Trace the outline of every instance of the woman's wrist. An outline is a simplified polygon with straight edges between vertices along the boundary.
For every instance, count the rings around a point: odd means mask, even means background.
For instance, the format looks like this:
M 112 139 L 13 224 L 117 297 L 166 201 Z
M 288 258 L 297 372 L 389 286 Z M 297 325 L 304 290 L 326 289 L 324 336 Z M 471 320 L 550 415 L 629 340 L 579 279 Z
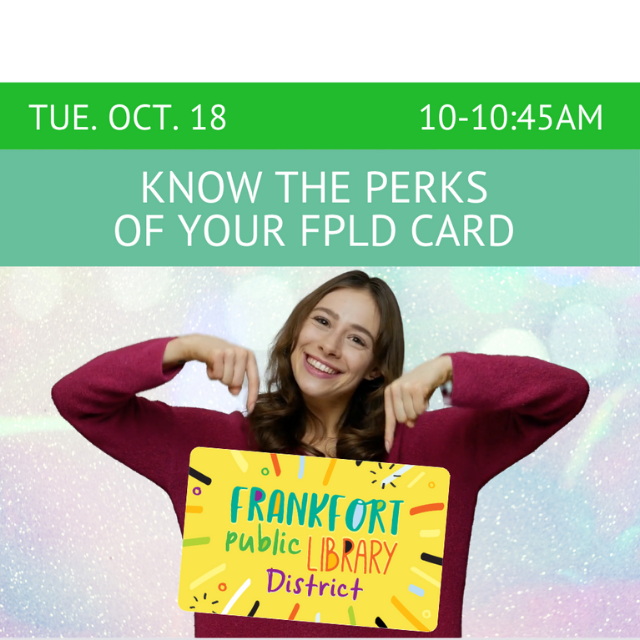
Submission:
M 443 369 L 442 380 L 443 380 L 439 386 L 442 396 L 444 406 L 449 407 L 453 405 L 451 400 L 453 389 L 453 375 L 452 360 L 450 356 L 439 356 L 443 359 L 442 364 Z
M 189 348 L 191 336 L 180 336 L 168 342 L 165 348 L 162 365 L 164 370 L 168 370 L 184 364 L 192 359 Z
M 439 361 L 440 373 L 440 380 L 438 386 L 442 386 L 449 382 L 453 382 L 453 369 L 452 358 L 447 355 L 442 355 L 435 360 Z

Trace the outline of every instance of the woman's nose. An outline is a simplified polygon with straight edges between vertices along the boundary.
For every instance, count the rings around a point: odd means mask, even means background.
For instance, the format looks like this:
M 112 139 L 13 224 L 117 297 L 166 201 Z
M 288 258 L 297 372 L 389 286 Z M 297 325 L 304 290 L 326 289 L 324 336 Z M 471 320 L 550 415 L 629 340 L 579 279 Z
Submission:
M 332 355 L 336 357 L 340 357 L 340 337 L 336 334 L 328 334 L 323 337 L 319 344 L 320 349 L 327 355 Z

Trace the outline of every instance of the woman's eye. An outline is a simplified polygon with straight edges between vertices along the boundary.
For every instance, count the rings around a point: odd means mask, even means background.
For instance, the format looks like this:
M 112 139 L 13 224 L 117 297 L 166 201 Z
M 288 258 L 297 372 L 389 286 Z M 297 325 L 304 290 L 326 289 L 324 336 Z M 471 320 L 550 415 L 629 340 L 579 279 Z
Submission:
M 315 321 L 323 325 L 323 326 L 327 326 L 328 324 L 328 320 L 325 318 L 321 316 L 319 316 L 314 318 Z
M 353 341 L 362 346 L 366 346 L 366 344 L 364 340 L 357 336 L 353 336 Z

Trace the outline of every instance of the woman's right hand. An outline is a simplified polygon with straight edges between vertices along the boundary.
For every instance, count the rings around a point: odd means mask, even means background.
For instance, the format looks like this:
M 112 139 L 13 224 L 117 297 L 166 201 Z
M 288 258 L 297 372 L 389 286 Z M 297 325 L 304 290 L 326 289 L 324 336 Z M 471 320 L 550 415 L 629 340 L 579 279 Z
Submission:
M 219 338 L 212 336 L 200 334 L 193 334 L 174 339 L 167 343 L 163 360 L 163 368 L 167 370 L 190 361 L 196 360 L 206 364 L 208 377 L 212 380 L 218 380 L 228 388 L 230 393 L 237 396 L 240 392 L 246 374 L 248 382 L 247 410 L 250 414 L 255 406 L 259 391 L 259 374 L 255 356 L 252 351 Z

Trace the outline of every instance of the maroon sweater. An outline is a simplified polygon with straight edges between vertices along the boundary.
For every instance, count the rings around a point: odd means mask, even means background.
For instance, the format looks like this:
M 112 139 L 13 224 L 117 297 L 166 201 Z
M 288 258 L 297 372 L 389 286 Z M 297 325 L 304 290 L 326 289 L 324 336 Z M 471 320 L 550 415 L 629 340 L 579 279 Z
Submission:
M 572 370 L 527 357 L 490 356 L 460 353 L 452 354 L 454 381 L 451 408 L 423 413 L 412 430 L 399 423 L 393 448 L 384 461 L 447 468 L 451 476 L 438 627 L 428 634 L 350 626 L 195 613 L 195 637 L 284 637 L 407 636 L 460 637 L 464 587 L 473 520 L 478 492 L 489 480 L 539 447 L 580 411 L 588 396 L 588 384 L 581 375 Z M 228 414 L 197 408 L 174 407 L 135 396 L 139 392 L 156 387 L 172 379 L 181 368 L 163 372 L 162 361 L 168 337 L 140 343 L 101 355 L 61 380 L 53 387 L 53 399 L 62 416 L 70 422 L 83 436 L 112 457 L 156 483 L 169 494 L 183 532 L 190 451 L 199 446 L 245 450 L 250 448 L 248 420 L 239 412 Z

